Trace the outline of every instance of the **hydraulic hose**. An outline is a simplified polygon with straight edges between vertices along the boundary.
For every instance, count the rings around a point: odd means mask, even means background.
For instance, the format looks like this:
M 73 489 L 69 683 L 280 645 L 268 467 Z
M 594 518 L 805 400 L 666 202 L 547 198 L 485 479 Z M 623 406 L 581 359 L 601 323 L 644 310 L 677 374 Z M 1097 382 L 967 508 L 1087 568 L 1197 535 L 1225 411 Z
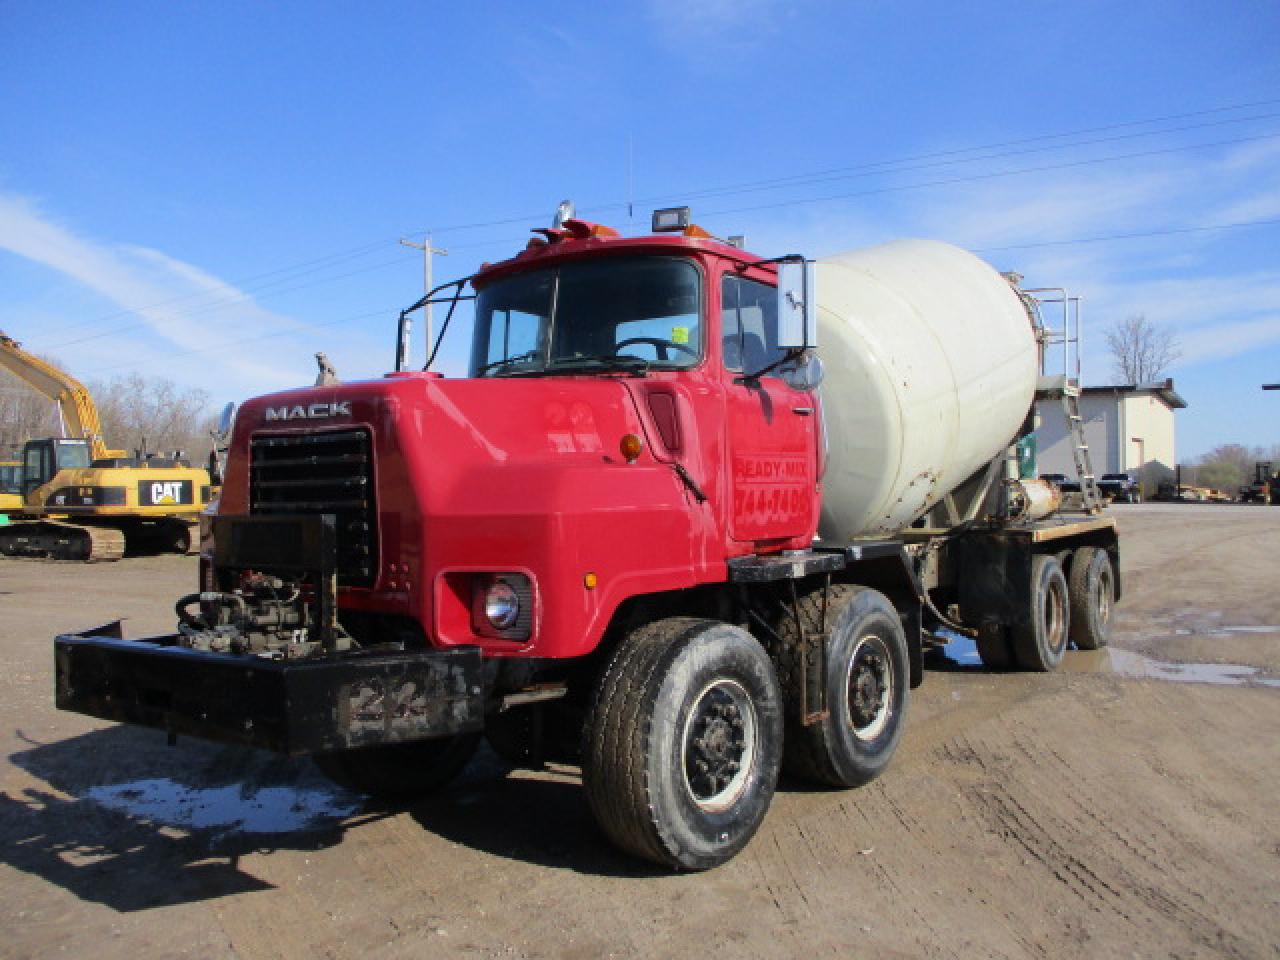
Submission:
M 187 608 L 200 602 L 200 594 L 194 593 L 182 597 L 175 603 L 175 612 L 180 622 L 193 629 L 207 629 L 201 618 L 194 616 L 188 612 Z

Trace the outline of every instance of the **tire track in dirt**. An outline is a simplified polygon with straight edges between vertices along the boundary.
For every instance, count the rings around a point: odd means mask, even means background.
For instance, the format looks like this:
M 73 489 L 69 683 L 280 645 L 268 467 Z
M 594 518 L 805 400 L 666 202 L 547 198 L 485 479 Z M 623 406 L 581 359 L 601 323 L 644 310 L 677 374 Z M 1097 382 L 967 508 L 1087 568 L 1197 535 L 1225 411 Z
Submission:
M 983 778 L 964 787 L 966 797 L 983 820 L 1007 843 L 1020 847 L 1032 862 L 1041 866 L 1085 907 L 1097 912 L 1110 912 L 1126 926 L 1136 924 L 1153 929 L 1182 928 L 1189 940 L 1225 956 L 1250 956 L 1250 944 L 1224 928 L 1204 907 L 1208 902 L 1204 894 L 1180 883 L 1172 884 L 1169 870 L 1131 839 L 1133 832 L 1120 826 L 1133 811 L 1113 810 L 1107 818 L 1097 815 L 1085 818 L 1085 830 L 1076 811 L 1087 810 L 1098 797 L 1108 796 L 1104 784 L 1094 782 L 1087 768 L 1048 745 L 1042 725 L 1015 720 L 989 740 L 979 741 L 972 735 L 958 738 L 940 750 L 954 763 L 978 764 Z M 988 776 L 993 766 L 983 756 L 1005 748 L 1022 760 L 1011 767 L 1006 766 L 1000 779 Z M 1107 834 L 1117 839 L 1121 856 L 1097 842 L 1094 829 L 1105 823 Z M 1045 773 L 1046 759 L 1061 770 Z

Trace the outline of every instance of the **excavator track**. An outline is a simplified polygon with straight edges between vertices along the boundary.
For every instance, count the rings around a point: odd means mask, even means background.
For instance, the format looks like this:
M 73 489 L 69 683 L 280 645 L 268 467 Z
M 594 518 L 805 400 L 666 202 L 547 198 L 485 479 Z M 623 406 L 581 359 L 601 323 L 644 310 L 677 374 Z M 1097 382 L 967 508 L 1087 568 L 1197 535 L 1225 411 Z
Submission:
M 20 521 L 0 529 L 0 555 L 77 562 L 105 562 L 119 560 L 125 555 L 125 532 L 115 528 L 49 521 Z

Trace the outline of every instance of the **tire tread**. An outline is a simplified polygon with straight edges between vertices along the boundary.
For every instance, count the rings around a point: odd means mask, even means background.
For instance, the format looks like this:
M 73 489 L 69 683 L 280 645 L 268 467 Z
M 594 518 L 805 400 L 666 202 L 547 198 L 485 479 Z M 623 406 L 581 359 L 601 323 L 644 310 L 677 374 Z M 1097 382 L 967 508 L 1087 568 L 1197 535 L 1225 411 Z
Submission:
M 621 641 L 594 693 L 584 729 L 583 780 L 588 804 L 604 832 L 621 848 L 643 858 L 677 867 L 677 862 L 660 841 L 660 827 L 647 782 L 645 761 L 650 735 L 650 722 L 641 723 L 641 715 L 653 699 L 654 678 L 666 655 L 681 637 L 715 622 L 691 617 L 663 619 L 642 627 Z
M 821 724 L 805 725 L 799 688 L 799 664 L 801 637 L 797 636 L 794 617 L 787 615 L 777 632 L 784 643 L 778 659 L 786 662 L 779 667 L 779 679 L 787 693 L 785 709 L 785 745 L 783 768 L 791 776 L 832 786 L 844 787 L 849 785 L 834 764 Z M 878 593 L 872 588 L 856 584 L 832 583 L 827 608 L 827 625 L 835 621 L 843 610 L 857 602 L 862 595 Z M 806 633 L 817 634 L 822 626 L 822 590 L 815 590 L 798 598 L 798 609 L 803 629 Z

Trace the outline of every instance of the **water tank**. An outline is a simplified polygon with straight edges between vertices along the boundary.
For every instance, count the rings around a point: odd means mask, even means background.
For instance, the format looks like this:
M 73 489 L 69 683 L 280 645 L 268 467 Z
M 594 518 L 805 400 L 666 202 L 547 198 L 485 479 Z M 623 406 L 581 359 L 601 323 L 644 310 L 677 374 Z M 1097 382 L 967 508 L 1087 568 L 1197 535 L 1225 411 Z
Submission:
M 1013 441 L 1032 406 L 1038 369 L 1037 345 L 1029 315 L 1010 283 L 988 264 L 964 250 L 936 241 L 904 240 L 823 259 L 816 264 L 819 343 L 827 374 L 821 390 L 830 453 L 825 476 L 820 534 L 826 542 L 893 534 L 905 527 L 1003 451 Z

